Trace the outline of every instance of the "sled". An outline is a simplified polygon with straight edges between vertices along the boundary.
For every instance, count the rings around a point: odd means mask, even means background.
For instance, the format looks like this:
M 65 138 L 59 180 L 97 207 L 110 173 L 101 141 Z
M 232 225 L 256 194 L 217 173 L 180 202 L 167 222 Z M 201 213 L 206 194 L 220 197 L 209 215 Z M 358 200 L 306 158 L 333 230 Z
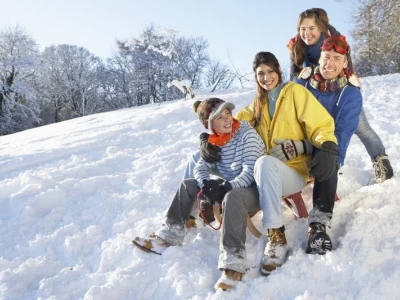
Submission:
M 286 196 L 282 197 L 283 205 L 291 211 L 296 219 L 308 218 L 308 211 L 304 201 L 302 192 L 306 187 L 315 181 L 311 178 L 307 182 L 302 191 L 300 191 L 291 195 Z M 262 234 L 255 226 L 251 219 L 258 211 L 250 212 L 247 217 L 247 225 L 250 231 L 256 238 L 260 238 Z M 215 228 L 209 224 L 212 228 L 216 229 L 220 228 L 222 224 L 221 205 L 213 205 L 214 218 L 219 224 L 218 228 Z M 340 200 L 336 192 L 335 197 L 335 201 Z

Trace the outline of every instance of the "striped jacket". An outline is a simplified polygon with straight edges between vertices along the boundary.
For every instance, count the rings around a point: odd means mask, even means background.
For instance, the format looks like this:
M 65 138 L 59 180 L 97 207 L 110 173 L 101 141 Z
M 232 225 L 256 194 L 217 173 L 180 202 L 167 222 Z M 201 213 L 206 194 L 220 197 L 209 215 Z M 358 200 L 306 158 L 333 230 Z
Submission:
M 194 169 L 194 176 L 201 188 L 203 184 L 203 180 L 210 180 L 211 170 L 216 167 L 224 179 L 229 181 L 233 188 L 246 187 L 250 186 L 254 181 L 254 176 L 253 172 L 255 163 L 258 158 L 265 154 L 265 145 L 261 138 L 252 126 L 245 121 L 241 121 L 238 131 L 236 133 L 228 143 L 221 147 L 221 160 L 214 164 L 209 163 L 200 158 Z

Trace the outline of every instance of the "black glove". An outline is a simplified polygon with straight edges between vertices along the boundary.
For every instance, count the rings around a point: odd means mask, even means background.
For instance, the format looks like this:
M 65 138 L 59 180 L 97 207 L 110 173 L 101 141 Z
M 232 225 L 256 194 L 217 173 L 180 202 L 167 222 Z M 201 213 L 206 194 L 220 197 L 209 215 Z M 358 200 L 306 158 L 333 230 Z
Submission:
M 219 153 L 217 153 L 221 151 L 221 148 L 210 143 L 208 141 L 209 134 L 207 133 L 202 133 L 200 136 L 200 155 L 202 159 L 209 163 L 214 163 L 219 162 L 221 158 Z
M 308 164 L 308 166 L 310 169 L 310 173 L 314 178 L 320 182 L 327 180 L 337 169 L 338 165 L 338 160 L 337 160 L 339 152 L 338 151 L 338 146 L 333 142 L 329 141 L 323 143 L 321 149 Z
M 222 203 L 222 199 L 223 201 L 225 194 L 226 196 L 226 193 L 232 190 L 232 186 L 229 181 L 225 181 L 219 185 L 219 192 L 221 201 Z
M 209 202 L 213 205 L 217 202 L 220 203 L 222 202 L 222 198 L 221 200 L 220 195 L 219 189 L 220 191 L 220 185 L 218 180 L 203 180 L 202 194 L 206 197 Z
M 203 180 L 203 185 L 202 192 L 203 194 L 211 204 L 215 205 L 216 202 L 220 204 L 221 204 L 223 200 L 225 195 L 231 190 L 232 190 L 232 186 L 229 181 L 224 181 L 220 183 L 222 181 L 216 180 Z

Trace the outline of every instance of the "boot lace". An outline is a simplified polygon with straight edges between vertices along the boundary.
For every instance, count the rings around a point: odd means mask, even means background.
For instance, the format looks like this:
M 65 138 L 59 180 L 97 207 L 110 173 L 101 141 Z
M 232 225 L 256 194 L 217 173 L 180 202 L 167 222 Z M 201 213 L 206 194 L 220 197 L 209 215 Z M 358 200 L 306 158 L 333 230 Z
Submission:
M 381 183 L 387 179 L 386 176 L 387 172 L 388 174 L 388 170 L 386 167 L 383 162 L 384 159 L 387 159 L 387 156 L 380 156 L 373 160 L 373 166 L 375 177 L 377 183 Z
M 272 229 L 270 230 L 269 231 L 268 252 L 268 256 L 271 257 L 276 257 L 276 249 L 277 247 L 286 245 L 286 243 L 287 243 L 285 234 L 278 229 Z
M 311 224 L 310 228 L 309 235 L 313 235 L 317 233 L 321 233 L 326 231 L 326 229 L 325 225 L 318 223 L 314 223 L 312 224 Z

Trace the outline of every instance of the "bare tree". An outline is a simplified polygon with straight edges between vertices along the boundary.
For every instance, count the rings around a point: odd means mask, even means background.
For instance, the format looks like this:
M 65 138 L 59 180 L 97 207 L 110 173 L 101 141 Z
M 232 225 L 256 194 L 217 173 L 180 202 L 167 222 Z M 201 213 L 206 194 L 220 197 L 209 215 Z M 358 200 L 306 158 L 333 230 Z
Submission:
M 215 90 L 218 86 L 219 89 L 227 89 L 231 88 L 233 83 L 235 79 L 234 75 L 231 72 L 228 67 L 220 63 L 219 61 L 213 60 L 209 64 L 205 74 L 205 85 L 209 87 L 212 87 L 211 92 Z

